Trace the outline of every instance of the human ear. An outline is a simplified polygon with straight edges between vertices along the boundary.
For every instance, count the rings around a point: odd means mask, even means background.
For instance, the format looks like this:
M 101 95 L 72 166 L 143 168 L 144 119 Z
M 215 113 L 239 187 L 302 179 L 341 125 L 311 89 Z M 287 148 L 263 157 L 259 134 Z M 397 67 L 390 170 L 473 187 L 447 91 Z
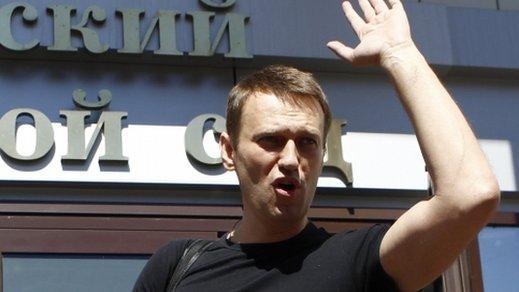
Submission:
M 234 154 L 234 148 L 232 144 L 231 140 L 227 132 L 223 132 L 220 136 L 219 143 L 224 167 L 229 171 L 234 171 L 235 169 L 234 160 L 233 162 Z

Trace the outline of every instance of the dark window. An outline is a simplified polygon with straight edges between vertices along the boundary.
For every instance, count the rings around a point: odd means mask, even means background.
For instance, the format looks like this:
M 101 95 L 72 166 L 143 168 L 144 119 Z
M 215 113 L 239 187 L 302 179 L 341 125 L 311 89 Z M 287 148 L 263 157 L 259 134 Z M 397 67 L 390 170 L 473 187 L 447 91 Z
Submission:
M 102 291 L 123 292 L 131 291 L 137 277 L 148 258 L 147 256 L 95 255 L 71 255 L 49 254 L 3 254 L 3 285 L 4 291 L 13 291 L 36 292 L 44 291 L 63 292 L 73 291 L 78 292 Z
M 517 287 L 519 276 L 519 271 L 518 267 L 519 259 L 519 227 L 487 227 L 480 232 L 479 237 L 479 241 L 484 285 L 485 291 L 517 291 Z

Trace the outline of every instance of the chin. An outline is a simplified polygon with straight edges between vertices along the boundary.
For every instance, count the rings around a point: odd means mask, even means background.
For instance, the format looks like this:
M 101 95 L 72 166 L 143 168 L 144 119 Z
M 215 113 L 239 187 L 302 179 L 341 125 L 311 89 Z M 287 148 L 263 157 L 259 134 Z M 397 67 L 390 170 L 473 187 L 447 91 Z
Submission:
M 303 220 L 304 220 L 306 213 L 307 212 L 302 212 L 300 209 L 296 210 L 292 207 L 287 207 L 283 206 L 285 207 L 276 207 L 273 218 L 277 221 L 279 221 L 283 222 L 283 225 L 287 223 L 290 224 L 297 224 Z

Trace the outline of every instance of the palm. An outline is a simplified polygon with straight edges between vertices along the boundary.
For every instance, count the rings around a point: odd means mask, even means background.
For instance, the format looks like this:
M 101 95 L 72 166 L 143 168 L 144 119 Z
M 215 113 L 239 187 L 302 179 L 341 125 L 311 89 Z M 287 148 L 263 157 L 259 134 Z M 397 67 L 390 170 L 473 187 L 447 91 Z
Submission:
M 389 9 L 383 0 L 370 0 L 371 4 L 366 0 L 358 0 L 364 13 L 365 20 L 358 15 L 353 9 L 348 1 L 344 2 L 343 7 L 345 14 L 360 40 L 360 43 L 354 48 L 348 47 L 337 41 L 331 42 L 328 45 L 338 56 L 349 61 L 354 65 L 363 66 L 368 65 L 372 65 L 380 63 L 386 52 L 403 44 L 412 43 L 409 26 L 405 12 L 401 3 L 397 0 L 389 1 L 393 5 Z

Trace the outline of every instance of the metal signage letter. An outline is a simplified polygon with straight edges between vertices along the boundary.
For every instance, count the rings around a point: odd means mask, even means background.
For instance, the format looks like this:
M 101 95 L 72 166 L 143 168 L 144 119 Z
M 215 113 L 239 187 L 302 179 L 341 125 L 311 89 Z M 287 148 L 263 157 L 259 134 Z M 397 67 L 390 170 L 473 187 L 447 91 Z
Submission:
M 210 25 L 211 19 L 215 17 L 215 12 L 196 11 L 186 13 L 186 15 L 190 15 L 193 19 L 194 39 L 194 50 L 187 55 L 192 56 L 213 56 L 226 30 L 228 31 L 229 41 L 229 52 L 223 55 L 226 57 L 231 58 L 252 58 L 252 55 L 247 52 L 245 32 L 245 23 L 249 16 L 235 13 L 227 13 L 220 27 L 212 44 L 210 38 Z
M 90 17 L 93 21 L 101 23 L 105 21 L 107 17 L 105 11 L 101 8 L 95 5 L 87 8 L 83 14 L 82 20 L 79 24 L 72 26 L 70 23 L 71 13 L 75 13 L 76 9 L 70 6 L 64 5 L 56 5 L 46 8 L 53 13 L 54 19 L 54 44 L 46 49 L 52 51 L 77 51 L 77 48 L 71 47 L 71 32 L 75 31 L 81 34 L 85 48 L 92 53 L 101 53 L 105 52 L 109 49 L 109 45 L 100 43 L 99 37 L 95 31 L 86 27 Z
M 341 139 L 342 135 L 342 127 L 346 125 L 346 121 L 339 119 L 333 119 L 331 124 L 327 138 L 327 160 L 322 167 L 325 169 L 330 169 L 338 171 L 346 185 L 351 185 L 353 182 L 352 167 L 351 163 L 344 161 L 342 154 L 342 143 Z
M 127 112 L 102 112 L 94 131 L 87 146 L 85 148 L 85 119 L 90 116 L 90 111 L 60 111 L 60 115 L 67 120 L 68 136 L 68 153 L 62 157 L 62 162 L 77 162 L 85 161 L 92 153 L 93 147 L 101 136 L 102 131 L 105 141 L 105 154 L 99 158 L 99 162 L 127 162 L 128 158 L 122 155 L 122 129 L 121 120 L 127 117 Z
M 31 22 L 36 21 L 38 16 L 36 10 L 33 6 L 23 3 L 18 2 L 14 2 L 6 5 L 0 8 L 0 44 L 6 48 L 11 50 L 20 51 L 28 50 L 33 48 L 39 44 L 39 40 L 35 39 L 26 44 L 22 44 L 16 41 L 12 35 L 11 28 L 11 23 L 14 11 L 19 8 L 23 8 L 22 19 L 26 22 Z
M 226 130 L 225 122 L 225 118 L 219 115 L 215 114 L 203 114 L 193 119 L 188 125 L 185 132 L 185 145 L 186 153 L 193 158 L 198 161 L 204 164 L 209 165 L 218 165 L 222 163 L 222 157 L 214 158 L 209 156 L 206 152 L 203 145 L 204 127 L 205 123 L 211 121 L 213 122 L 212 129 L 215 133 L 220 134 Z
M 86 100 L 87 94 L 83 89 L 77 89 L 73 91 L 73 101 L 75 105 L 83 108 L 95 110 L 99 110 L 109 105 L 112 99 L 112 95 L 110 91 L 106 89 L 103 89 L 98 92 L 98 97 L 96 102 L 90 102 Z
M 159 49 L 154 51 L 154 54 L 165 55 L 183 55 L 177 48 L 176 39 L 176 18 L 181 14 L 177 11 L 171 10 L 159 10 L 157 15 L 152 20 L 146 32 L 142 41 L 140 39 L 140 17 L 144 14 L 144 10 L 134 9 L 121 9 L 116 11 L 122 15 L 123 29 L 123 48 L 117 50 L 118 53 L 142 53 L 149 42 L 149 41 L 154 30 L 158 27 L 159 33 Z
M 215 2 L 211 0 L 200 0 L 202 3 L 209 7 L 214 8 L 228 8 L 232 6 L 236 3 L 236 0 L 224 0 L 223 2 L 219 3 Z
M 54 145 L 54 134 L 51 122 L 44 114 L 36 110 L 27 108 L 12 109 L 4 115 L 0 120 L 0 149 L 8 156 L 17 160 L 28 161 L 32 161 L 40 159 L 47 155 Z M 34 122 L 34 126 L 36 130 L 36 146 L 34 152 L 28 156 L 24 156 L 19 154 L 16 148 L 16 139 L 17 119 L 21 116 L 28 116 L 32 118 Z

